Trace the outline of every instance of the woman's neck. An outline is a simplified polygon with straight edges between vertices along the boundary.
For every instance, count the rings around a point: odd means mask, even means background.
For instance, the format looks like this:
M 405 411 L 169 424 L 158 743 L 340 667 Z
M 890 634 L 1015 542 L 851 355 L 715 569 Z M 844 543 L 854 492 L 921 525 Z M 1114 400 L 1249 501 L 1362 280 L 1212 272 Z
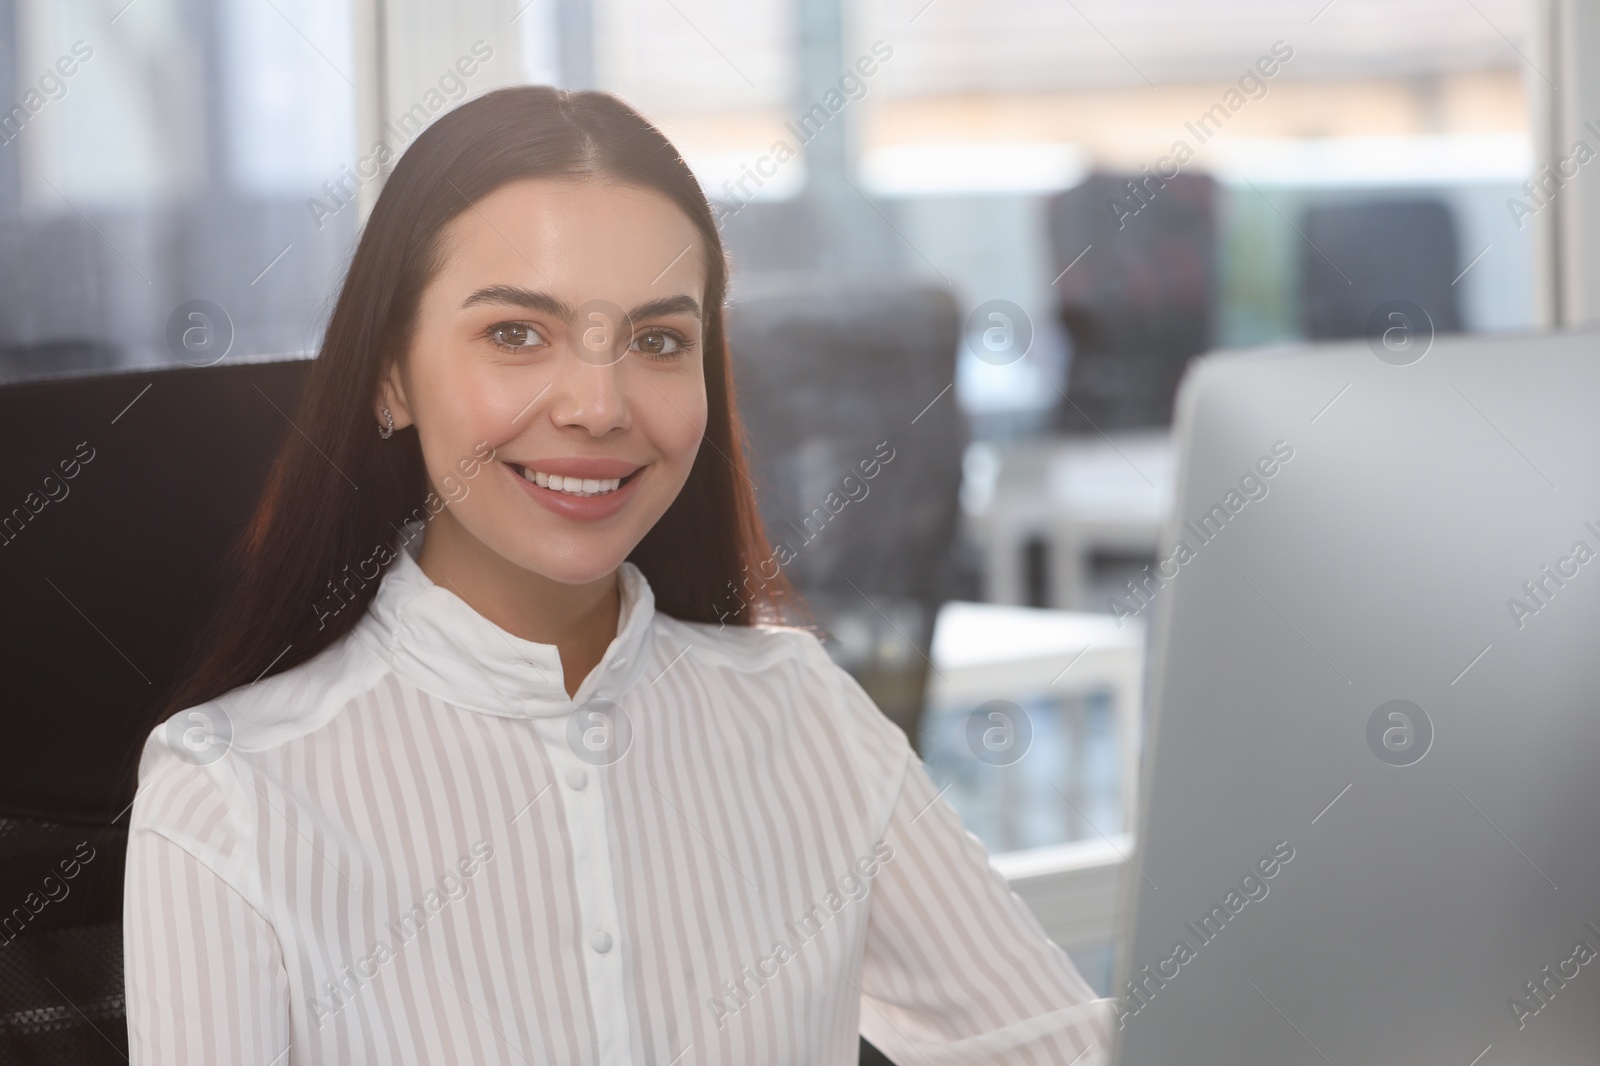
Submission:
M 527 640 L 558 647 L 565 689 L 571 697 L 600 660 L 617 633 L 620 613 L 620 584 L 615 570 L 600 580 L 581 585 L 565 584 L 518 566 L 487 547 L 463 528 L 446 509 L 432 519 L 417 559 L 419 567 L 436 584 L 451 590 L 481 615 L 508 632 Z

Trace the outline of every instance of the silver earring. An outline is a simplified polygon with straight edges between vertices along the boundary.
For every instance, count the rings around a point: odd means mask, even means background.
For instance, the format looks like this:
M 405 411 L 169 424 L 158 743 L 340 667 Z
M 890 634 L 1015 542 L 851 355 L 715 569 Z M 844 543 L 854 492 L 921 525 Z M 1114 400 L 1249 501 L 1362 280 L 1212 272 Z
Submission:
M 380 437 L 384 439 L 389 439 L 392 435 L 394 428 L 393 418 L 389 408 L 384 405 L 381 409 L 387 423 L 387 425 L 379 428 Z

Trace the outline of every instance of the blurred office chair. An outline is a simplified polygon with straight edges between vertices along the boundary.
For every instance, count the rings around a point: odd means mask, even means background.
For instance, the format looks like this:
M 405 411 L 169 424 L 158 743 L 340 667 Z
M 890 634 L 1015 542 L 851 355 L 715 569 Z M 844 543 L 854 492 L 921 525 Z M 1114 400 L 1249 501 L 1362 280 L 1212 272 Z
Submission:
M 1306 209 L 1302 226 L 1307 240 L 1301 243 L 1301 298 L 1303 327 L 1312 340 L 1364 336 L 1374 310 L 1391 300 L 1407 300 L 1421 306 L 1432 320 L 1434 332 L 1458 332 L 1461 326 L 1456 287 L 1458 244 L 1454 219 L 1447 205 L 1436 198 L 1413 198 L 1316 205 Z
M 952 389 L 961 327 L 958 307 L 949 290 L 921 283 L 793 275 L 748 281 L 735 296 L 728 325 L 740 408 L 749 437 L 762 514 L 774 543 L 782 541 L 794 551 L 786 570 L 823 627 L 837 640 L 829 649 L 861 682 L 883 710 L 915 741 L 935 614 L 952 589 L 951 557 L 957 528 L 962 457 L 969 431 Z M 879 463 L 870 481 L 861 474 L 862 462 Z
M 121 921 L 128 796 L 118 785 L 125 758 L 143 742 L 142 728 L 153 701 L 173 678 L 220 585 L 222 559 L 250 513 L 293 410 L 309 360 L 290 357 L 198 367 L 131 368 L 114 365 L 118 353 L 90 345 L 61 349 L 54 364 L 36 352 L 0 351 L 0 579 L 8 609 L 0 614 L 0 675 L 6 679 L 0 782 L 0 1064 L 124 1064 L 127 1051 Z
M 1058 319 L 1072 342 L 1065 393 L 1057 405 L 1053 439 L 1004 447 L 995 498 L 979 521 L 992 600 L 1076 610 L 1104 610 L 1105 594 L 1153 559 L 1169 494 L 1167 438 L 1177 388 L 1188 360 L 1212 345 L 1216 247 L 1216 183 L 1208 176 L 1184 174 L 1165 179 L 1155 175 L 1093 172 L 1080 184 L 1049 199 L 1047 211 Z
M 1178 382 L 1188 359 L 1212 345 L 1216 183 L 1208 176 L 1181 174 L 1169 179 L 1095 171 L 1080 184 L 1053 197 L 1047 207 L 1059 320 L 1071 338 L 1072 351 L 1067 386 L 1055 428 L 1070 434 L 1169 426 Z M 1128 186 L 1137 180 L 1138 195 Z

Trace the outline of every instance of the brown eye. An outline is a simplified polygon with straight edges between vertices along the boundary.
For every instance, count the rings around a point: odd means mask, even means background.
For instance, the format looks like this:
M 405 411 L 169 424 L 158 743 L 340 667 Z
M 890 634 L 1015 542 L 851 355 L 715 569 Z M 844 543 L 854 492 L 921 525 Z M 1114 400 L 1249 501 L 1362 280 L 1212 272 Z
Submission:
M 653 330 L 642 334 L 635 342 L 635 347 L 644 354 L 655 357 L 665 357 L 677 354 L 682 347 L 682 342 L 673 334 L 663 330 Z
M 524 324 L 507 322 L 497 324 L 491 327 L 489 333 L 492 339 L 502 347 L 513 348 L 522 348 L 534 346 L 542 340 L 535 331 Z

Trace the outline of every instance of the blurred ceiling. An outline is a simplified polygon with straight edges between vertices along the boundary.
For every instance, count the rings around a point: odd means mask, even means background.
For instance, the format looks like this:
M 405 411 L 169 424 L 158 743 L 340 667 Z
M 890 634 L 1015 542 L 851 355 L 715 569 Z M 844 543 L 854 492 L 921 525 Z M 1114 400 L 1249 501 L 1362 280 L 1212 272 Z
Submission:
M 1295 50 L 1282 75 L 1290 80 L 1416 77 L 1467 70 L 1526 66 L 1527 0 L 973 0 L 844 0 L 852 44 L 845 49 L 847 63 L 882 39 L 894 52 L 874 84 L 896 99 L 991 92 L 1018 93 L 1231 81 L 1280 39 Z M 794 5 L 804 0 L 604 0 L 597 4 L 597 50 L 602 83 L 628 97 L 649 100 L 660 110 L 709 112 L 784 107 L 792 103 Z
M 1017 91 L 1231 80 L 1280 39 L 1295 51 L 1283 74 L 1293 79 L 1390 77 L 1518 65 L 1526 49 L 1526 0 L 1232 0 L 999 0 L 981 5 L 951 0 L 935 0 L 897 31 L 906 48 L 896 54 L 895 89 L 897 96 L 986 90 Z M 879 4 L 880 37 L 894 27 L 893 4 Z

